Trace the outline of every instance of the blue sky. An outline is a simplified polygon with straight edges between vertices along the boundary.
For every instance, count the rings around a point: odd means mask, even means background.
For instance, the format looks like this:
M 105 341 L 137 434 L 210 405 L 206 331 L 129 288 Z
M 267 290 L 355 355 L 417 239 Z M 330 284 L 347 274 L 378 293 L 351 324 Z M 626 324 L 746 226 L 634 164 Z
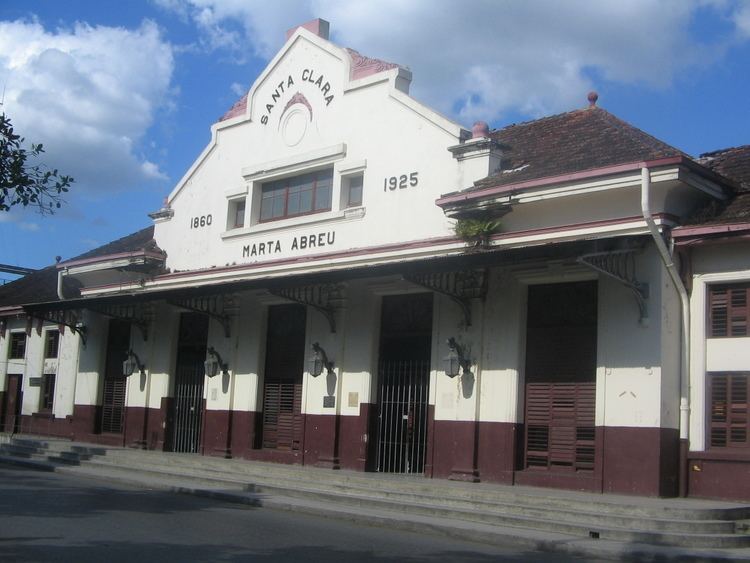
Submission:
M 56 255 L 68 258 L 149 225 L 148 212 L 155 210 L 209 141 L 209 128 L 249 86 L 284 41 L 285 29 L 318 16 L 331 21 L 332 41 L 369 55 L 409 66 L 413 70 L 412 95 L 469 127 L 478 118 L 496 127 L 585 106 L 588 90 L 599 91 L 599 106 L 692 155 L 716 149 L 750 143 L 750 2 L 729 0 L 535 1 L 476 0 L 470 3 L 445 0 L 380 1 L 289 0 L 273 3 L 250 0 L 129 0 L 125 2 L 2 0 L 0 4 L 0 89 L 5 88 L 3 109 L 27 140 L 45 145 L 44 163 L 77 177 L 64 209 L 51 217 L 18 208 L 0 216 L 0 262 L 37 268 L 53 263 Z

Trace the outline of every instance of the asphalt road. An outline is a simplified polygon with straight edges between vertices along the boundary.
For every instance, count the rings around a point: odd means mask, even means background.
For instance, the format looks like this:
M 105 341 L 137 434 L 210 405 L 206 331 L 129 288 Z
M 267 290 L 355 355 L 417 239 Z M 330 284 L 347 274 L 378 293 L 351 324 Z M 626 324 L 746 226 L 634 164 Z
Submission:
M 64 475 L 0 466 L 0 562 L 52 561 L 113 563 L 118 562 L 264 561 L 295 562 L 319 561 L 328 563 L 377 562 L 535 562 L 584 561 L 553 554 L 534 553 L 458 541 L 448 538 L 375 527 L 367 527 L 340 521 L 260 508 L 255 508 L 185 495 L 123 486 Z

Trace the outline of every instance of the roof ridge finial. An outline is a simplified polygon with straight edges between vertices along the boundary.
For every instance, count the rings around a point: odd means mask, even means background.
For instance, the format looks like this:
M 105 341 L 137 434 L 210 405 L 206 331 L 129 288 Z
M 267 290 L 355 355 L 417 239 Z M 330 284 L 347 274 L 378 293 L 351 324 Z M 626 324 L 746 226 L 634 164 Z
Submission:
M 589 103 L 589 108 L 595 108 L 599 97 L 597 92 L 592 90 L 588 93 L 587 98 L 587 99 Z

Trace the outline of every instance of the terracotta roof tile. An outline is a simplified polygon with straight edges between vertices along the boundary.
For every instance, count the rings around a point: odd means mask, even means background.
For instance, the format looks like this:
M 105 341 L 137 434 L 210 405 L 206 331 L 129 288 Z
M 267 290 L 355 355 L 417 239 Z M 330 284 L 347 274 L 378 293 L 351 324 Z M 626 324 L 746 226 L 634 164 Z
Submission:
M 219 118 L 219 122 L 223 121 L 242 115 L 246 112 L 247 107 L 247 103 L 248 93 L 245 93 L 241 98 L 236 101 L 233 105 L 224 115 Z
M 738 185 L 737 194 L 726 203 L 713 202 L 701 209 L 686 222 L 686 226 L 708 225 L 720 225 L 740 223 L 750 223 L 750 145 L 732 147 L 702 154 L 697 160 L 700 164 L 733 181 Z
M 714 151 L 703 154 L 696 160 L 701 164 L 709 168 L 715 172 L 725 177 L 735 180 L 739 185 L 739 191 L 750 191 L 750 145 L 746 145 Z
M 127 252 L 141 250 L 161 251 L 156 244 L 153 238 L 154 229 L 153 225 L 106 244 L 66 261 L 78 260 Z
M 681 151 L 659 140 L 598 107 L 589 107 L 524 123 L 511 125 L 491 133 L 491 137 L 499 143 L 503 156 L 500 172 L 477 182 L 468 191 L 584 171 L 619 164 L 684 155 Z

